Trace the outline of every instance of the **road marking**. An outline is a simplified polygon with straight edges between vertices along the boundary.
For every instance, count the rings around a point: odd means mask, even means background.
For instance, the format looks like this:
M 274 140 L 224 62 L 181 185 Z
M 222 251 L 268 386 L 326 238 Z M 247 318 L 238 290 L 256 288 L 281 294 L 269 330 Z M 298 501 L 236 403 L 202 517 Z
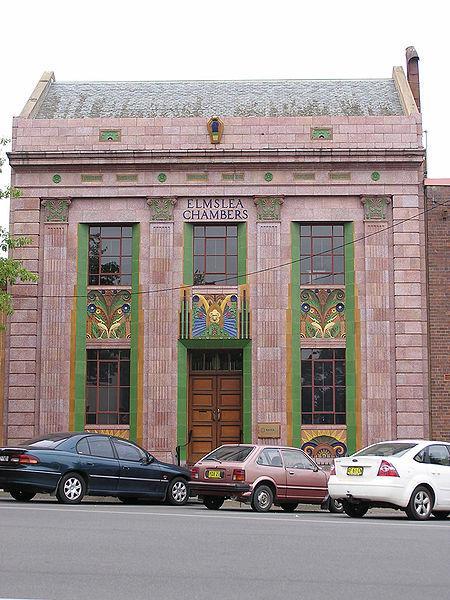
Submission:
M 314 523 L 323 525 L 328 524 L 349 526 L 350 525 L 361 525 L 363 522 L 369 526 L 386 526 L 431 528 L 436 529 L 436 528 L 449 530 L 450 526 L 444 524 L 429 522 L 414 523 L 406 520 L 401 523 L 395 522 L 390 519 L 387 521 L 376 521 L 370 518 L 353 520 L 345 517 L 321 518 L 317 519 L 305 518 L 300 514 L 290 517 L 284 517 L 280 515 L 276 517 L 258 514 L 250 515 L 240 514 L 235 516 L 223 512 L 222 514 L 197 514 L 187 510 L 183 513 L 175 512 L 151 512 L 107 509 L 93 510 L 81 508 L 56 506 L 52 507 L 24 506 L 8 506 L 2 505 L 0 509 L 11 510 L 66 512 L 73 512 L 100 515 L 99 514 L 169 517 L 196 518 L 209 519 L 263 521 L 274 521 L 280 523 Z M 95 505 L 94 509 L 101 508 Z

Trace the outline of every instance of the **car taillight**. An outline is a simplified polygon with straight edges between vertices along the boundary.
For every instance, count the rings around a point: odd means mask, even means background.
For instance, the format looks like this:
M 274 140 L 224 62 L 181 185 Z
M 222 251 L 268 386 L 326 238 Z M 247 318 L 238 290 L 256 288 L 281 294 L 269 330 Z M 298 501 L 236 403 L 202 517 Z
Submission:
M 36 457 L 32 455 L 28 454 L 22 454 L 20 455 L 11 457 L 10 462 L 16 463 L 19 464 L 38 464 L 40 460 Z
M 199 468 L 197 467 L 192 467 L 191 470 L 191 475 L 192 479 L 199 479 Z
M 399 477 L 399 475 L 395 467 L 389 462 L 385 460 L 382 460 L 377 476 L 398 477 Z
M 329 476 L 337 475 L 336 474 L 335 464 L 333 461 L 332 467 L 330 471 Z
M 245 481 L 245 470 L 241 469 L 234 469 L 233 471 L 233 475 L 232 477 L 233 481 Z

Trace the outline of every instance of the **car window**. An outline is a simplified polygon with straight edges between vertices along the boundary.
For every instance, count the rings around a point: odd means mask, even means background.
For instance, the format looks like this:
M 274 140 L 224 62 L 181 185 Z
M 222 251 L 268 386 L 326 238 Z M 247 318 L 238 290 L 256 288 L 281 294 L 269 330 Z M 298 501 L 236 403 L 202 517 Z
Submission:
M 89 437 L 88 442 L 90 450 L 90 454 L 93 456 L 108 458 L 115 458 L 113 450 L 109 438 L 105 437 L 97 436 L 99 437 Z
M 267 466 L 278 467 L 282 467 L 283 464 L 279 449 L 265 448 L 260 454 L 256 462 L 260 465 Z
M 59 446 L 63 442 L 67 440 L 70 434 L 63 434 L 57 435 L 43 436 L 25 441 L 23 444 L 25 446 L 38 449 L 53 449 Z
M 221 447 L 215 450 L 202 459 L 208 461 L 213 460 L 217 460 L 221 462 L 243 462 L 247 458 L 254 448 L 253 446 L 230 446 Z
M 305 455 L 304 453 L 298 450 L 282 450 L 283 459 L 286 468 L 291 468 L 306 469 L 313 470 L 315 467 L 311 462 Z
M 425 463 L 426 461 L 426 454 L 425 449 L 422 449 L 414 458 L 414 460 L 420 463 Z
M 383 442 L 370 446 L 359 451 L 351 456 L 381 456 L 379 457 L 395 456 L 399 457 L 404 455 L 408 450 L 418 445 L 414 442 L 399 442 L 387 443 Z
M 450 466 L 450 455 L 447 447 L 443 445 L 439 444 L 435 444 L 428 447 L 428 453 L 429 463 L 432 464 L 444 466 Z
M 129 443 L 116 440 L 113 440 L 113 443 L 118 455 L 119 459 L 133 461 L 138 462 L 145 458 L 145 453 L 137 447 Z
M 76 449 L 79 454 L 88 455 L 90 454 L 90 449 L 88 443 L 87 438 L 82 438 L 77 444 Z

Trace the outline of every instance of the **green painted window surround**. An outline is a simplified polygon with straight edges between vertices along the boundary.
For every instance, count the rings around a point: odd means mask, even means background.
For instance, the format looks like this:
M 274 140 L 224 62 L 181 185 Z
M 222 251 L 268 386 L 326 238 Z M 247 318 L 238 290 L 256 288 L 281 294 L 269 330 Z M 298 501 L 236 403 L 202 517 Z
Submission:
M 86 311 L 88 268 L 88 254 L 89 224 L 79 224 L 78 228 L 76 314 L 75 357 L 74 375 L 75 379 L 74 392 L 74 431 L 83 431 L 85 427 L 85 398 L 86 376 Z M 130 439 L 135 440 L 137 436 L 138 359 L 139 313 L 140 297 L 138 293 L 139 289 L 139 253 L 140 233 L 139 224 L 133 224 L 132 256 L 132 289 L 130 365 Z M 107 425 L 98 427 L 108 428 Z

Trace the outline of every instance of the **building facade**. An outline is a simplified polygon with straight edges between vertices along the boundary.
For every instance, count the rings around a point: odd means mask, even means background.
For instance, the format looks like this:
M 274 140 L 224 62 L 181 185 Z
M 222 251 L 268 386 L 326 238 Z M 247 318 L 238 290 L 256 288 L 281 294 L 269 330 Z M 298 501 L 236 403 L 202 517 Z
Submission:
M 39 283 L 13 286 L 15 311 L 7 335 L 4 435 L 11 444 L 40 433 L 70 429 L 106 431 L 140 442 L 159 457 L 191 462 L 221 443 L 244 441 L 296 445 L 324 461 L 379 439 L 429 436 L 429 410 L 422 128 L 415 74 L 417 55 L 408 55 L 409 81 L 401 67 L 395 67 L 391 79 L 376 80 L 102 83 L 56 82 L 52 73 L 45 73 L 19 117 L 13 120 L 12 183 L 23 192 L 11 207 L 11 232 L 30 236 L 32 243 L 14 254 L 39 275 Z
M 430 366 L 431 426 L 431 438 L 438 440 L 450 440 L 450 324 L 448 302 L 450 290 L 450 179 L 425 179 L 425 185 L 426 205 L 428 294 L 429 298 L 429 332 Z

